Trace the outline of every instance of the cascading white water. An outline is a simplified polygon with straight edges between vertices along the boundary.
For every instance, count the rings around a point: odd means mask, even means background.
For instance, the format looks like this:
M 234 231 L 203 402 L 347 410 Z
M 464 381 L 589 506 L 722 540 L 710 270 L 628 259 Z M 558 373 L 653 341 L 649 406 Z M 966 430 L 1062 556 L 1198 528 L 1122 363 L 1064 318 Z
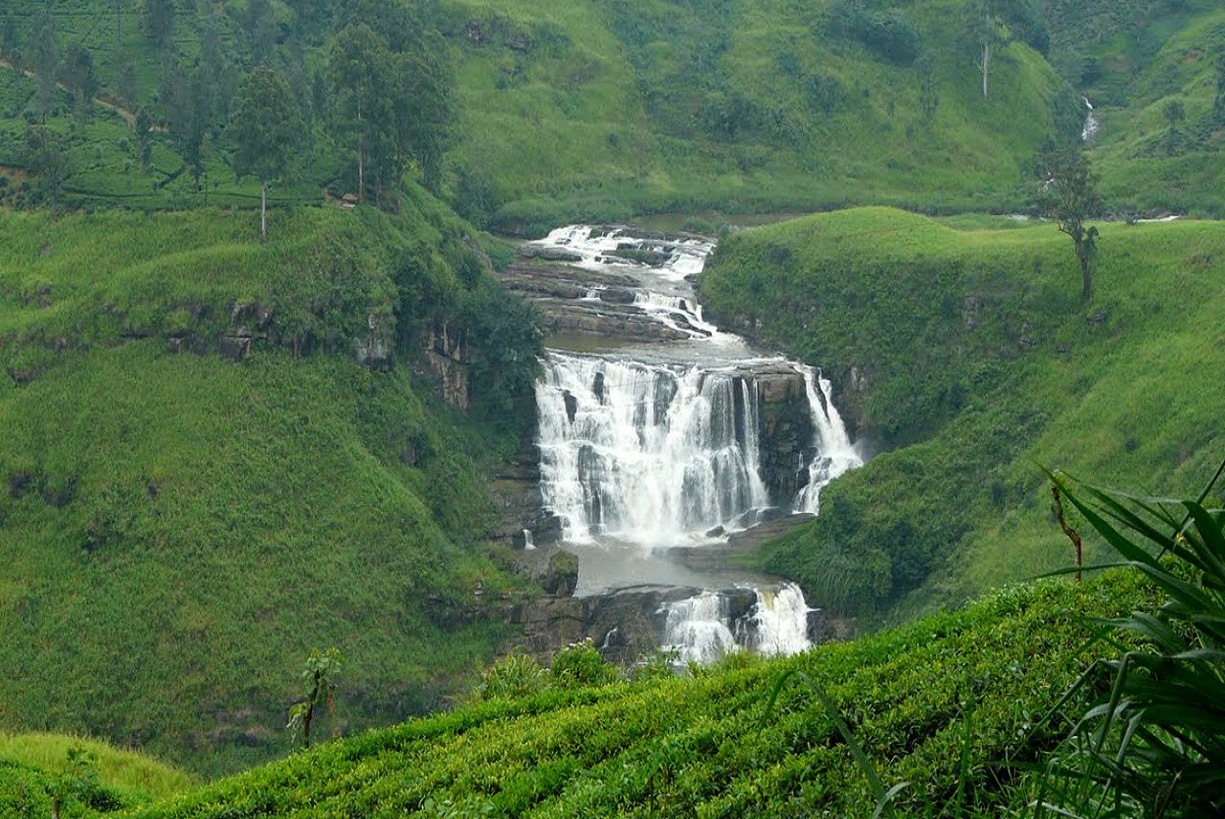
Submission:
M 831 400 L 829 383 L 804 364 L 762 358 L 739 338 L 705 321 L 687 278 L 701 271 L 714 242 L 695 238 L 635 237 L 622 230 L 573 226 L 556 230 L 537 244 L 566 249 L 577 256 L 576 267 L 632 276 L 641 283 L 633 302 L 640 311 L 689 339 L 653 346 L 635 361 L 623 356 L 548 352 L 536 390 L 542 500 L 563 522 L 563 541 L 581 547 L 579 587 L 588 593 L 635 583 L 705 586 L 707 581 L 667 560 L 666 549 L 709 542 L 714 532 L 733 530 L 744 513 L 772 505 L 761 475 L 761 423 L 754 367 L 784 365 L 803 373 L 814 431 L 815 458 L 808 466 L 808 484 L 790 502 L 795 511 L 817 512 L 819 490 L 840 474 L 862 463 Z M 757 598 L 749 613 L 743 613 L 743 594 L 749 584 L 737 578 L 741 615 L 732 623 L 726 596 L 710 589 L 665 606 L 663 645 L 678 650 L 681 661 L 707 663 L 741 647 L 769 654 L 791 654 L 808 648 L 808 607 L 798 586 L 752 582 Z M 666 261 L 653 267 L 636 262 L 640 257 Z M 586 300 L 599 300 L 599 289 L 588 290 Z
M 768 505 L 768 494 L 760 476 L 758 402 L 754 383 L 737 373 L 608 360 L 553 352 L 536 387 L 542 494 L 545 505 L 562 519 L 566 541 L 589 542 L 595 535 L 613 535 L 619 540 L 650 547 L 680 545 L 719 525 L 727 525 L 747 510 Z
M 757 653 L 788 656 L 805 650 L 811 646 L 808 634 L 808 615 L 810 610 L 799 587 L 793 583 L 786 583 L 776 590 L 766 589 L 757 589 L 757 603 L 751 618 L 751 646 Z
M 728 625 L 728 608 L 726 599 L 714 592 L 705 591 L 696 596 L 665 605 L 666 619 L 664 630 L 663 648 L 677 652 L 677 659 L 683 663 L 709 664 L 739 649 L 734 636 Z
M 819 495 L 821 490 L 833 480 L 851 469 L 862 466 L 863 460 L 850 440 L 844 424 L 832 401 L 830 381 L 823 378 L 812 366 L 800 365 L 804 374 L 806 390 L 814 432 L 816 453 L 809 464 L 809 481 L 797 494 L 793 504 L 795 510 L 815 514 L 819 512 Z
M 1086 142 L 1092 141 L 1096 136 L 1100 128 L 1100 124 L 1098 120 L 1093 106 L 1087 97 L 1081 97 L 1087 109 L 1086 118 L 1082 130 L 1082 140 Z

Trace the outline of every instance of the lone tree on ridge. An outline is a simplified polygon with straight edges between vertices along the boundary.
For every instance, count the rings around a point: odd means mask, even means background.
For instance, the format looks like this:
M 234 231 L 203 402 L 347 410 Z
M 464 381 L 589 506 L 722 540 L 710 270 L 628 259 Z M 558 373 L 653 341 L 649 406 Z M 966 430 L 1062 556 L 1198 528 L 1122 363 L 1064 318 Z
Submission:
M 1094 294 L 1092 277 L 1097 248 L 1098 229 L 1087 225 L 1085 221 L 1102 210 L 1102 200 L 1097 188 L 1098 177 L 1091 169 L 1089 161 L 1077 143 L 1066 147 L 1047 150 L 1041 157 L 1042 178 L 1037 203 L 1041 211 L 1057 222 L 1058 229 L 1072 239 L 1082 274 L 1082 301 L 1089 302 Z

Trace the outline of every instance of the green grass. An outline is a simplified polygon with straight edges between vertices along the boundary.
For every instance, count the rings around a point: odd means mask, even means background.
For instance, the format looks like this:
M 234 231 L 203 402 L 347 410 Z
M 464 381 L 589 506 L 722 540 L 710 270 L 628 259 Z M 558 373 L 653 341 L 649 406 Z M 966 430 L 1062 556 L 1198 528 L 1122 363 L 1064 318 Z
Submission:
M 1218 224 L 1103 225 L 1095 302 L 1080 305 L 1076 264 L 1070 241 L 1049 224 L 963 231 L 897 211 L 870 209 L 817 216 L 736 234 L 721 245 L 700 284 L 709 310 L 822 368 L 837 382 L 836 400 L 878 454 L 864 469 L 844 477 L 825 492 L 821 518 L 764 549 L 764 566 L 801 581 L 814 602 L 874 618 L 899 618 L 966 599 L 1004 582 L 1025 579 L 1066 564 L 1072 547 L 1050 523 L 1049 494 L 1038 465 L 1061 468 L 1097 482 L 1134 484 L 1164 494 L 1191 493 L 1219 458 L 1222 443 L 1214 416 L 1225 401 L 1225 387 L 1202 374 L 1225 362 L 1217 318 L 1225 307 L 1221 278 L 1225 244 Z
M 501 354 L 534 360 L 530 321 L 510 335 L 494 335 L 481 299 L 498 298 L 460 223 L 425 195 L 409 193 L 410 208 L 394 219 L 376 212 L 302 209 L 277 216 L 268 245 L 260 245 L 252 215 L 207 211 L 147 216 L 121 212 L 81 214 L 51 222 L 45 214 L 0 214 L 0 325 L 5 373 L 0 379 L 0 550 L 0 663 L 8 694 L 0 705 L 0 729 L 80 732 L 158 753 L 199 772 L 224 772 L 288 751 L 287 715 L 308 650 L 336 645 L 350 661 L 339 681 L 341 726 L 351 731 L 435 708 L 508 634 L 495 608 L 479 604 L 478 585 L 493 599 L 518 589 L 483 545 L 497 518 L 487 482 L 501 451 L 517 445 L 520 419 L 502 408 L 518 387 L 496 386 L 474 365 L 474 412 L 467 417 L 433 399 L 420 354 L 434 321 L 473 335 L 473 350 L 506 342 Z M 355 343 L 369 338 L 372 319 L 391 356 L 377 369 L 356 362 Z M 251 353 L 238 362 L 222 356 L 228 335 L 250 336 Z M 499 424 L 475 425 L 487 405 Z
M 445 35 L 456 74 L 459 122 L 448 158 L 447 194 L 463 215 L 503 231 L 525 233 L 574 219 L 625 219 L 635 214 L 718 209 L 733 212 L 808 210 L 878 202 L 925 210 L 1016 209 L 1024 164 L 1051 127 L 1053 104 L 1068 92 L 1041 56 L 1017 42 L 1000 51 L 990 99 L 982 99 L 972 54 L 947 24 L 955 0 L 930 0 L 904 10 L 935 66 L 933 77 L 940 103 L 930 123 L 919 113 L 919 82 L 909 64 L 896 64 L 829 30 L 823 18 L 828 3 L 762 0 L 680 6 L 656 0 L 608 5 L 585 1 L 545 12 L 532 3 L 441 0 L 432 18 Z M 152 170 L 140 171 L 131 127 L 116 113 L 94 105 L 91 120 L 68 114 L 66 91 L 54 99 L 50 125 L 70 136 L 67 200 L 73 204 L 152 208 L 255 204 L 255 183 L 236 183 L 226 166 L 228 147 L 221 133 L 209 135 L 204 190 L 198 192 L 166 134 L 155 133 Z M 55 11 L 62 46 L 79 37 L 92 49 L 104 87 L 112 93 L 117 79 L 114 9 L 100 0 L 83 0 Z M 0 166 L 19 166 L 25 122 L 36 119 L 34 80 L 0 70 Z M 322 185 L 338 184 L 351 163 L 336 143 L 319 138 L 298 185 L 283 186 L 274 196 L 284 204 L 318 202 Z M 273 62 L 306 83 L 323 66 L 327 32 L 296 30 L 291 9 L 280 9 L 288 37 Z M 122 46 L 138 66 L 138 100 L 158 114 L 159 56 L 131 19 L 124 19 Z M 201 16 L 184 9 L 176 22 L 181 61 L 191 67 L 200 49 Z M 247 57 L 240 11 L 228 10 L 219 17 L 222 50 L 240 63 Z M 23 208 L 43 200 L 38 180 L 3 201 Z M 19 38 L 28 37 L 36 8 L 25 0 L 16 9 Z
M 773 685 L 787 672 L 801 670 L 824 689 L 887 785 L 908 782 L 895 805 L 903 815 L 994 816 L 1023 803 L 1028 792 L 1014 789 L 1025 766 L 1055 744 L 1068 726 L 1062 719 L 1040 721 L 1079 672 L 1090 618 L 1122 613 L 1147 598 L 1134 576 L 1114 575 L 1078 586 L 1058 582 L 1000 593 L 963 611 L 927 618 L 905 628 L 846 644 L 823 646 L 796 658 L 771 662 L 731 660 L 692 679 L 617 683 L 600 688 L 556 689 L 518 699 L 496 699 L 339 741 L 217 783 L 133 814 L 142 817 L 208 817 L 251 813 L 324 816 L 376 815 L 601 816 L 871 816 L 875 802 L 830 713 L 801 685 L 785 685 L 773 707 L 768 706 Z
M 199 786 L 197 778 L 144 754 L 117 748 L 95 739 L 58 734 L 0 734 L 0 760 L 38 770 L 51 775 L 59 775 L 71 749 L 78 748 L 94 755 L 94 763 L 103 785 L 141 802 L 165 799 Z

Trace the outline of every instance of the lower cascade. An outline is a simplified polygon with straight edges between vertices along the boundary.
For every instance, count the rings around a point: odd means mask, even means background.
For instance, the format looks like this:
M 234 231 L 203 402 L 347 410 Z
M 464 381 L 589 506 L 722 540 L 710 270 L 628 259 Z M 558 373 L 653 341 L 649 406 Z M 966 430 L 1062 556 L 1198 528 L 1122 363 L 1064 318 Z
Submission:
M 674 652 L 677 662 L 709 664 L 730 653 L 747 650 L 770 656 L 795 654 L 810 647 L 809 619 L 814 610 L 809 608 L 799 587 L 792 583 L 785 583 L 776 588 L 754 588 L 755 602 L 747 612 L 735 614 L 728 594 L 706 589 L 696 596 L 663 605 L 665 620 L 662 646 L 665 651 Z
M 561 524 L 561 546 L 579 555 L 576 595 L 589 596 L 645 587 L 693 590 L 688 596 L 670 595 L 657 611 L 659 645 L 685 663 L 708 663 L 738 649 L 785 656 L 809 648 L 813 611 L 796 584 L 706 567 L 701 554 L 760 522 L 796 513 L 817 514 L 821 488 L 862 462 L 833 403 L 831 383 L 811 366 L 759 354 L 738 338 L 706 322 L 686 277 L 698 273 L 713 244 L 690 237 L 671 239 L 655 234 L 640 239 L 622 230 L 570 226 L 532 244 L 564 258 L 578 270 L 599 272 L 601 284 L 575 287 L 583 314 L 574 323 L 608 321 L 601 300 L 610 288 L 617 288 L 615 321 L 623 321 L 626 308 L 663 327 L 658 341 L 593 350 L 589 338 L 576 350 L 549 348 L 536 387 L 541 502 Z M 785 459 L 768 447 L 769 435 L 778 435 L 780 402 L 787 404 L 790 435 L 810 439 L 794 442 Z M 533 543 L 528 530 L 523 545 Z

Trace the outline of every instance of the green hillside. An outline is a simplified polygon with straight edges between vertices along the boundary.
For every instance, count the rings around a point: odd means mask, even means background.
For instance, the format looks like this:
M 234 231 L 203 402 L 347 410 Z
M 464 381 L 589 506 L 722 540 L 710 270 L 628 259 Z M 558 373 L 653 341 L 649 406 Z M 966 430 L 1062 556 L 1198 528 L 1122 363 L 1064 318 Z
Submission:
M 78 731 L 149 749 L 202 770 L 225 770 L 287 750 L 286 709 L 300 693 L 299 673 L 310 649 L 337 646 L 348 660 L 339 728 L 351 730 L 435 708 L 454 681 L 489 659 L 506 630 L 485 617 L 473 590 L 511 591 L 516 587 L 484 550 L 483 539 L 497 521 L 486 485 L 500 446 L 515 446 L 523 416 L 515 411 L 538 344 L 528 313 L 500 312 L 519 326 L 499 330 L 490 304 L 502 300 L 458 224 L 420 194 L 421 208 L 391 219 L 371 210 L 301 210 L 275 221 L 270 243 L 261 246 L 254 217 L 207 210 L 147 217 L 120 213 L 70 216 L 50 224 L 45 214 L 0 214 L 0 318 L 4 371 L 0 381 L 0 470 L 6 490 L 0 498 L 0 654 L 7 693 L 0 705 L 0 729 Z M 429 376 L 416 374 L 430 328 L 444 320 L 466 333 L 487 369 L 472 368 L 474 411 L 466 417 L 431 397 Z M 375 367 L 358 363 L 354 350 L 379 342 L 391 356 Z M 474 424 L 483 414 L 503 421 L 486 429 Z M 525 363 L 519 373 L 503 359 L 517 356 Z
M 1056 109 L 1076 112 L 1076 98 L 1031 45 L 1042 45 L 1039 16 L 1027 0 L 1010 5 L 984 99 L 973 33 L 947 20 L 967 18 L 963 0 L 903 4 L 748 0 L 733 3 L 579 2 L 546 9 L 536 3 L 441 0 L 415 6 L 418 24 L 441 35 L 420 48 L 424 61 L 454 78 L 445 164 L 437 185 L 462 214 L 481 224 L 517 233 L 579 218 L 623 218 L 633 213 L 704 209 L 780 211 L 881 202 L 928 210 L 1015 209 L 1024 205 L 1018 189 L 1030 156 L 1054 126 Z M 0 72 L 0 165 L 11 168 L 9 203 L 25 206 L 46 199 L 45 185 L 22 185 L 33 165 L 25 129 L 44 121 L 65 140 L 64 196 L 71 201 L 157 207 L 254 201 L 257 186 L 233 180 L 234 143 L 226 128 L 241 77 L 264 62 L 285 75 L 312 137 L 294 173 L 273 192 L 278 202 L 311 201 L 324 186 L 336 195 L 356 188 L 345 92 L 330 72 L 332 39 L 346 24 L 367 23 L 392 37 L 394 27 L 363 0 L 296 5 L 273 2 L 179 7 L 165 40 L 157 40 L 150 12 L 161 0 L 121 7 L 95 0 L 56 5 L 48 19 L 37 4 L 22 1 L 4 11 L 0 49 L 15 70 Z M 64 65 L 72 42 L 91 53 L 100 99 L 87 106 Z M 56 42 L 61 87 L 40 91 L 39 47 L 48 38 Z M 145 163 L 133 124 L 140 107 L 149 111 L 151 154 Z M 425 175 L 426 166 L 414 158 L 409 173 Z
M 814 209 L 878 201 L 925 209 L 1020 208 L 1021 167 L 1052 128 L 1054 107 L 1075 101 L 1040 56 L 1019 38 L 1004 47 L 986 100 L 966 32 L 946 23 L 964 3 L 883 4 L 772 2 L 572 3 L 562 15 L 531 2 L 497 3 L 453 2 L 445 6 L 458 52 L 464 136 L 451 154 L 460 178 L 459 207 L 513 230 L 545 217 L 551 221 L 700 208 L 742 211 Z M 924 82 L 935 104 L 929 117 L 922 108 Z
M 821 699 L 800 678 L 793 679 L 770 708 L 771 690 L 787 671 L 801 671 L 820 688 L 847 723 L 887 787 L 906 782 L 895 804 L 901 816 L 998 816 L 1032 796 L 1021 777 L 1029 765 L 1068 731 L 1064 716 L 1041 722 L 1081 667 L 1088 618 L 1120 614 L 1145 599 L 1133 576 L 1113 575 L 1081 586 L 1054 584 L 1001 593 L 964 611 L 925 619 L 907 628 L 846 644 L 824 646 L 794 659 L 765 663 L 734 660 L 691 679 L 660 678 L 588 688 L 557 683 L 538 695 L 481 702 L 452 712 L 347 739 L 216 783 L 133 814 L 142 817 L 219 817 L 240 815 L 383 816 L 780 816 L 871 816 L 877 800 Z
M 884 208 L 814 216 L 733 235 L 721 244 L 701 281 L 704 301 L 726 320 L 823 368 L 837 382 L 836 394 L 869 446 L 881 451 L 863 469 L 843 477 L 823 493 L 821 517 L 767 549 L 763 565 L 801 581 L 815 603 L 873 617 L 896 617 L 966 599 L 1005 581 L 1025 579 L 1068 563 L 1072 548 L 1051 522 L 1049 488 L 1038 466 L 1062 468 L 1101 483 L 1133 482 L 1156 494 L 1192 493 L 1220 459 L 1222 440 L 1216 414 L 1225 403 L 1225 389 L 1212 374 L 1224 364 L 1218 321 L 1224 307 L 1225 237 L 1216 223 L 1102 224 L 1095 301 L 1079 303 L 1079 272 L 1071 242 L 1050 224 L 964 229 Z
M 1092 143 L 1109 206 L 1121 212 L 1151 212 L 1198 213 L 1220 217 L 1225 202 L 1222 151 L 1225 145 L 1225 9 L 1213 0 L 1100 2 L 1072 2 L 1049 0 L 1053 35 L 1052 60 L 1070 82 L 1091 100 L 1101 125 Z M 1181 108 L 1181 118 L 1171 122 L 1165 109 L 1173 103 Z

